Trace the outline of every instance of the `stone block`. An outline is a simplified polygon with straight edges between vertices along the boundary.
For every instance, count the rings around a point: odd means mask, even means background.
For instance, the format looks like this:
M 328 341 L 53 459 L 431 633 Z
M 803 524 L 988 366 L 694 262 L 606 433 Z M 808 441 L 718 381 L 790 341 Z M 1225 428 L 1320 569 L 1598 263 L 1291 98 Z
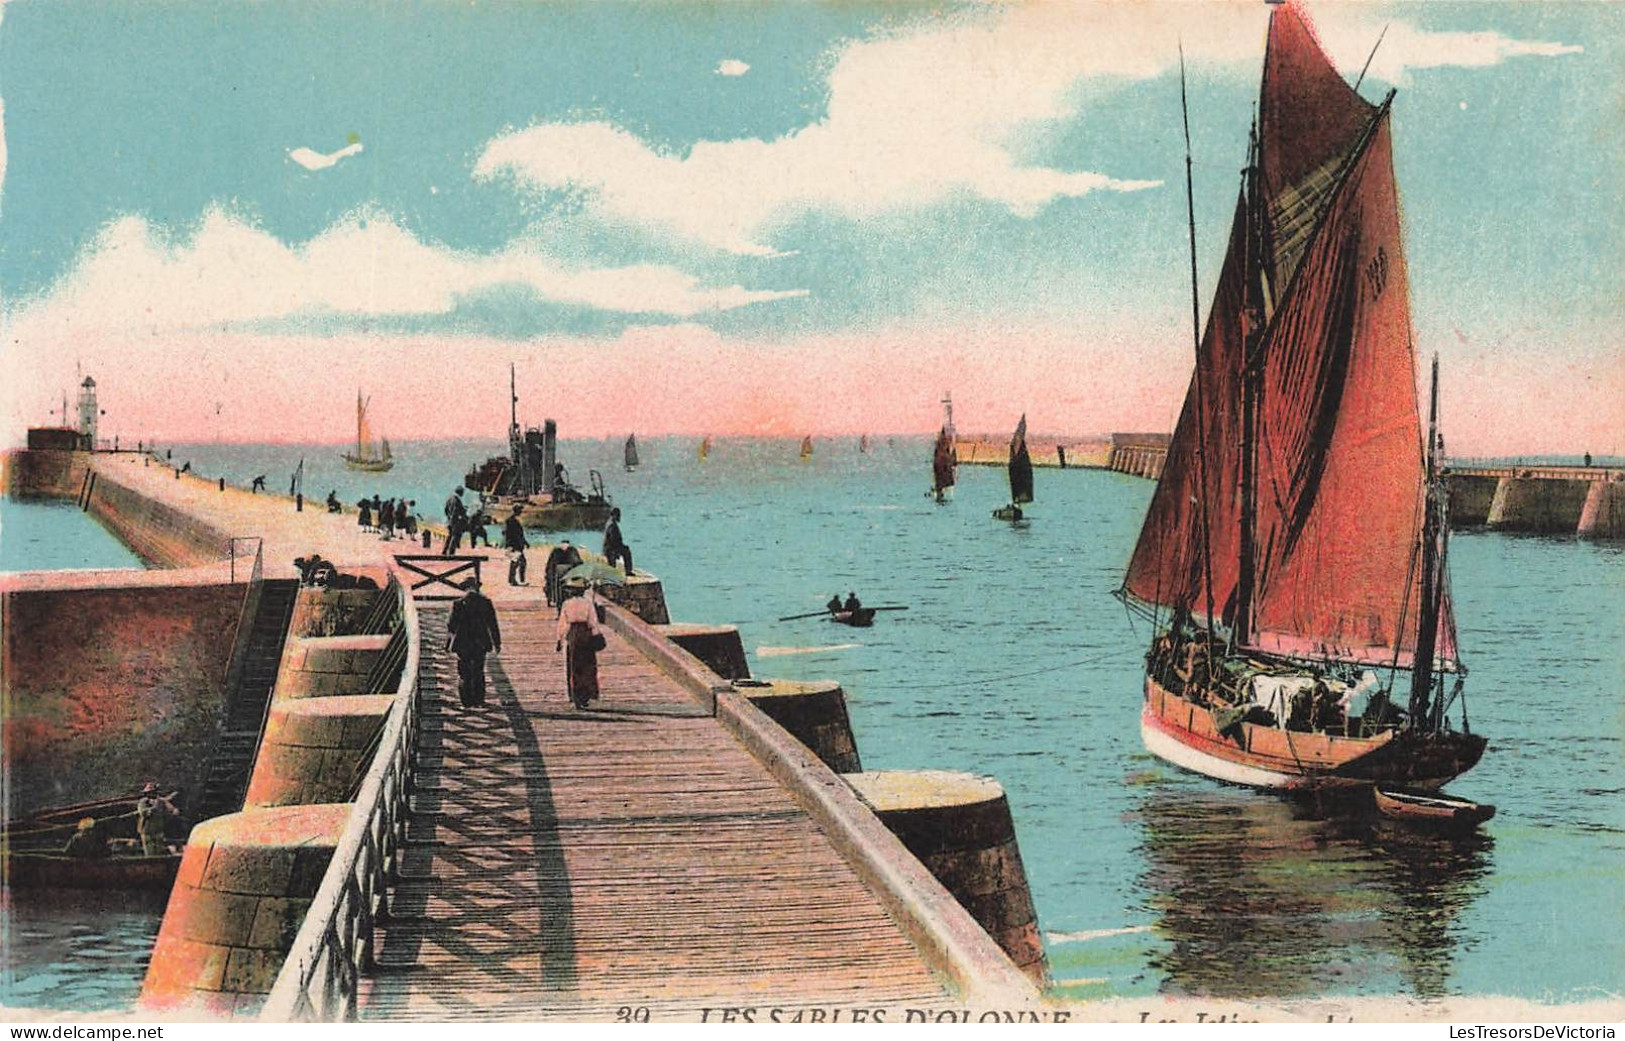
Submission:
M 259 899 L 255 896 L 201 889 L 193 891 L 187 911 L 183 918 L 182 937 L 187 940 L 222 946 L 237 946 L 246 944 L 252 928 Z
M 259 899 L 253 923 L 244 945 L 252 948 L 284 952 L 289 950 L 295 937 L 303 922 L 311 900 L 304 898 L 283 898 L 265 897 Z

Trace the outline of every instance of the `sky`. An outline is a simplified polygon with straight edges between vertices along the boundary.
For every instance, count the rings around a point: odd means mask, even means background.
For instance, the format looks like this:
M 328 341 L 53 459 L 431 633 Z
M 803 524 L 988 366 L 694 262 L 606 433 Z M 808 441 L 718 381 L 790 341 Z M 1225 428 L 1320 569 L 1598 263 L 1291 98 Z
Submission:
M 82 371 L 99 382 L 106 436 L 340 441 L 353 436 L 351 394 L 367 391 L 377 425 L 393 438 L 503 435 L 509 363 L 516 367 L 523 419 L 558 418 L 562 434 L 851 434 L 934 430 L 950 390 L 961 430 L 1005 431 L 1023 411 L 1036 432 L 1170 429 L 1190 375 L 1189 276 L 1178 72 L 1181 40 L 1188 64 L 1199 269 L 1205 297 L 1218 270 L 1257 87 L 1268 9 L 1261 3 L 843 4 L 53 3 L 12 0 L 0 7 L 0 344 L 0 443 L 46 421 Z M 1393 122 L 1418 351 L 1441 356 L 1445 430 L 1461 455 L 1625 450 L 1625 3 L 1306 3 L 1327 50 L 1351 81 L 1385 27 L 1361 89 L 1371 100 L 1397 88 Z

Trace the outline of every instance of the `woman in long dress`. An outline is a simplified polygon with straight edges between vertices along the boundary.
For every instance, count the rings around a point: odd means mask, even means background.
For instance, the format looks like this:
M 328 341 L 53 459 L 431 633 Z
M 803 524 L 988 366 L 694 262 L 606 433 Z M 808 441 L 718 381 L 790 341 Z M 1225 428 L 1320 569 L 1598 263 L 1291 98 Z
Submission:
M 556 651 L 562 649 L 565 654 L 567 691 L 576 709 L 584 709 L 599 696 L 597 668 L 597 641 L 602 638 L 602 629 L 598 619 L 597 600 L 594 590 L 590 587 L 583 595 L 564 599 L 558 618 Z

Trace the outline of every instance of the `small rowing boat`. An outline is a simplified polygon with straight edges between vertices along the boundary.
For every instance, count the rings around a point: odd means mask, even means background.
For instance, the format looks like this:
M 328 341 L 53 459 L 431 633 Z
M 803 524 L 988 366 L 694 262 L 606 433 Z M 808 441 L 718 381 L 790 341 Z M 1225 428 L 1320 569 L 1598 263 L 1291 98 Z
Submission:
M 1437 794 L 1427 794 L 1374 787 L 1373 791 L 1375 803 L 1379 812 L 1392 819 L 1425 824 L 1463 826 L 1473 825 L 1490 819 L 1495 813 L 1494 805 L 1478 804 L 1464 799 Z
M 57 853 L 35 852 L 12 852 L 3 858 L 6 885 L 17 888 L 47 888 L 168 891 L 176 876 L 183 854 L 171 853 L 155 856 L 116 854 L 104 857 L 80 857 Z

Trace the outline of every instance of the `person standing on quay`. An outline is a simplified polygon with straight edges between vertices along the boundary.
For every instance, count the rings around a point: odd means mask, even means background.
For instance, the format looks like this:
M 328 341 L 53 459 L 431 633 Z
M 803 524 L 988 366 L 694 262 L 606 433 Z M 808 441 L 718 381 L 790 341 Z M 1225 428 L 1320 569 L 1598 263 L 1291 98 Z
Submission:
M 598 698 L 599 692 L 596 655 L 605 643 L 598 617 L 596 594 L 590 585 L 582 596 L 566 598 L 561 608 L 556 627 L 556 650 L 564 650 L 567 692 L 575 709 L 586 709 L 589 702 Z
M 383 501 L 379 513 L 379 525 L 382 539 L 392 539 L 395 522 L 395 501 L 393 497 Z
M 604 532 L 603 555 L 610 566 L 616 566 L 618 560 L 624 560 L 626 576 L 631 577 L 633 573 L 632 553 L 624 541 L 619 524 L 621 513 L 620 508 L 613 508 Z
M 448 624 L 448 647 L 458 658 L 459 694 L 461 705 L 466 708 L 483 706 L 485 699 L 485 659 L 488 653 L 500 653 L 501 637 L 497 616 L 492 602 L 479 592 L 480 584 L 478 578 L 470 578 L 462 584 L 466 594 L 453 604 Z
M 528 545 L 520 519 L 523 506 L 515 504 L 511 515 L 505 522 L 503 531 L 504 547 L 507 552 L 509 560 L 508 584 L 513 585 L 525 585 L 527 567 L 526 552 Z
M 455 555 L 459 550 L 467 519 L 467 511 L 462 499 L 463 488 L 459 485 L 445 502 L 444 513 L 448 532 L 441 551 L 443 556 Z
M 562 605 L 562 593 L 561 582 L 562 576 L 572 568 L 582 563 L 580 552 L 566 538 L 551 550 L 544 565 L 544 589 L 548 605 L 557 607 Z
M 358 527 L 365 532 L 369 532 L 373 530 L 371 501 L 364 497 L 357 502 L 358 516 Z

